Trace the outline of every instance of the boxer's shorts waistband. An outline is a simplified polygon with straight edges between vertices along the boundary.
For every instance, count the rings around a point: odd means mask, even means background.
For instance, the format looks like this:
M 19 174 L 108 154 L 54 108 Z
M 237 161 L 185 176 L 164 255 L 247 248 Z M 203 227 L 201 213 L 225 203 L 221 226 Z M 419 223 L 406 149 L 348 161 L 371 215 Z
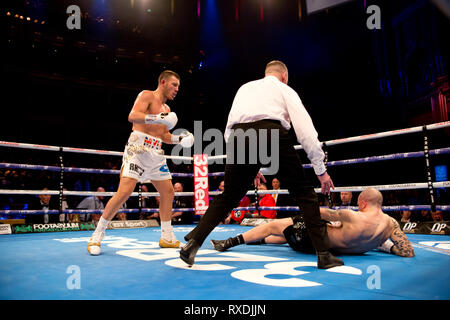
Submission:
M 162 146 L 162 139 L 153 136 L 139 131 L 134 130 L 130 135 L 127 145 L 131 144 L 136 145 L 143 146 L 149 148 L 151 148 L 157 150 L 161 150 Z

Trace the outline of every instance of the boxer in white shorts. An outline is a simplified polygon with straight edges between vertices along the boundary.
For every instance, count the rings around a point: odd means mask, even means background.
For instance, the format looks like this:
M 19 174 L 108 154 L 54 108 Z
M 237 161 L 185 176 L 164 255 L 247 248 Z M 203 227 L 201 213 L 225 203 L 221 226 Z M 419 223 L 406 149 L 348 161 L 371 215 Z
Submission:
M 132 178 L 142 183 L 150 181 L 157 181 L 170 179 L 172 178 L 167 165 L 163 150 L 161 149 L 162 143 L 161 139 L 144 133 L 139 131 L 133 131 L 130 136 L 124 151 L 122 162 L 122 177 L 127 177 Z
M 180 76 L 173 71 L 165 70 L 160 75 L 158 79 L 158 87 L 155 91 L 144 90 L 138 96 L 128 117 L 129 122 L 133 124 L 133 132 L 131 133 L 124 152 L 119 185 L 117 192 L 108 202 L 93 234 L 88 245 L 88 250 L 91 255 L 99 255 L 101 251 L 100 246 L 108 225 L 122 205 L 129 197 L 134 190 L 138 182 L 146 182 L 151 181 L 160 195 L 161 238 L 159 242 L 160 247 L 167 248 L 178 248 L 181 244 L 173 233 L 171 222 L 174 193 L 171 176 L 166 163 L 163 150 L 161 149 L 162 143 L 176 144 L 180 143 L 185 147 L 191 147 L 194 141 L 193 135 L 189 132 L 179 135 L 172 135 L 169 131 L 177 124 L 177 115 L 172 112 L 165 102 L 174 99 L 178 91 L 180 83 Z

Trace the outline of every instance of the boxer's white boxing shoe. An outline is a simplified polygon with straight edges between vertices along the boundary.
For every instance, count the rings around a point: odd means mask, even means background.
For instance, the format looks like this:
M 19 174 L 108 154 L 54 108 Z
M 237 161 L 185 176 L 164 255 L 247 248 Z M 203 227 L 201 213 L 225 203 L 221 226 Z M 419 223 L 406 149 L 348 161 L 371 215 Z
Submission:
M 94 232 L 89 241 L 88 246 L 88 251 L 90 254 L 95 256 L 100 254 L 101 252 L 101 242 L 103 239 L 105 235 L 105 232 Z

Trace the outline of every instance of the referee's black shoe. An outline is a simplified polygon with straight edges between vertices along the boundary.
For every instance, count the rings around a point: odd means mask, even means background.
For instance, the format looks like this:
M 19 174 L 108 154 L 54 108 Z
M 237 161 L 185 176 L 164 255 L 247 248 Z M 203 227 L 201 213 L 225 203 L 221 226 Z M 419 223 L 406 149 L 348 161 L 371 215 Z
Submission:
M 200 245 L 194 239 L 190 239 L 186 245 L 181 248 L 180 253 L 180 257 L 184 262 L 190 266 L 194 264 L 195 257 L 200 247 Z
M 328 269 L 333 267 L 340 266 L 344 265 L 344 263 L 341 259 L 334 256 L 328 251 L 323 251 L 325 252 L 318 252 L 317 255 L 318 259 L 317 261 L 317 265 L 319 269 Z

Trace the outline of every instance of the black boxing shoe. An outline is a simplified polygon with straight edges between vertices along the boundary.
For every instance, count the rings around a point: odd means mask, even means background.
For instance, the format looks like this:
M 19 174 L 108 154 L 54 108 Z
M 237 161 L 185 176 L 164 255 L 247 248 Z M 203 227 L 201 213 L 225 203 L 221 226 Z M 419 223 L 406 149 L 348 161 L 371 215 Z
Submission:
M 231 240 L 231 238 L 226 239 L 228 240 L 211 240 L 210 242 L 214 249 L 221 252 L 225 251 L 231 247 L 233 246 Z
M 318 258 L 317 265 L 319 269 L 328 269 L 330 268 L 344 265 L 344 262 L 340 259 L 334 256 L 329 252 L 327 251 L 323 251 L 325 252 L 318 252 L 317 255 Z
M 184 262 L 190 266 L 194 264 L 195 257 L 198 250 L 199 250 L 200 246 L 194 239 L 190 239 L 186 245 L 181 248 L 180 253 L 180 257 Z

